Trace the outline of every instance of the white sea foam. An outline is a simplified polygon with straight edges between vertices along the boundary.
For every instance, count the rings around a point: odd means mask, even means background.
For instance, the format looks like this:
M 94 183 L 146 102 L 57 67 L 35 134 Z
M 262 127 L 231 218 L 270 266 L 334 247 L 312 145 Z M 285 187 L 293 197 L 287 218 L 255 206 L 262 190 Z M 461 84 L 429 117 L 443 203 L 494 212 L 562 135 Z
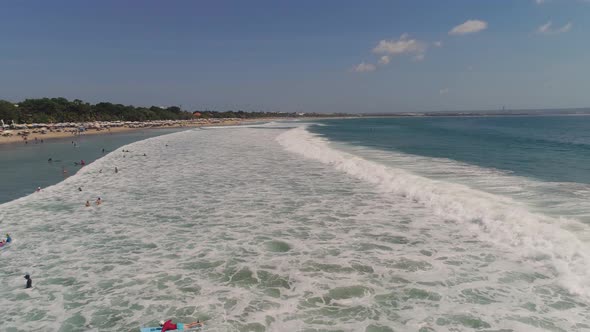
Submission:
M 464 185 L 434 180 L 414 175 L 405 170 L 388 167 L 330 147 L 325 140 L 310 133 L 303 126 L 287 132 L 278 137 L 278 141 L 290 151 L 298 153 L 306 157 L 323 162 L 351 175 L 379 186 L 381 190 L 403 196 L 425 205 L 442 218 L 458 221 L 483 240 L 492 241 L 499 245 L 508 245 L 524 257 L 533 258 L 538 257 L 550 262 L 558 272 L 562 285 L 572 292 L 590 297 L 590 246 L 562 227 L 562 221 L 542 215 L 529 212 L 524 206 L 509 198 L 490 194 L 470 188 Z
M 511 205 L 513 201 L 440 181 L 433 181 L 332 149 L 302 129 L 287 130 L 283 123 L 259 128 L 234 128 L 226 130 L 191 130 L 134 143 L 104 157 L 59 184 L 19 200 L 0 205 L 1 230 L 10 231 L 16 242 L 6 254 L 0 254 L 0 320 L 3 328 L 24 331 L 130 331 L 168 317 L 183 321 L 206 319 L 209 331 L 388 331 L 458 331 L 478 329 L 528 331 L 581 331 L 590 328 L 588 299 L 568 293 L 560 284 L 577 285 L 582 294 L 586 287 L 580 280 L 564 281 L 564 271 L 575 277 L 584 275 L 571 258 L 577 241 L 566 245 L 558 241 L 567 234 L 555 227 L 555 234 L 545 234 L 553 219 L 537 219 L 519 205 L 511 211 L 491 211 Z M 24 291 L 24 272 L 32 273 L 35 289 Z M 105 201 L 101 206 L 83 207 L 86 200 L 94 201 L 98 195 Z M 514 216 L 530 219 L 519 227 L 510 224 Z M 276 139 L 289 148 L 306 154 L 311 160 L 285 150 Z M 540 235 L 538 241 L 526 232 L 531 224 Z M 517 249 L 530 252 L 521 256 Z

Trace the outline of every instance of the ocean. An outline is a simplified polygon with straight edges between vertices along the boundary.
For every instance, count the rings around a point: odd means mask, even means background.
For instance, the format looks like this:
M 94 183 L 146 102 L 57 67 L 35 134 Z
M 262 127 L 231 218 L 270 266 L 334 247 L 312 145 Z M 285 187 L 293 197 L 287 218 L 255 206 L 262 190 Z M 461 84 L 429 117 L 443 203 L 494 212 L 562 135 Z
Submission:
M 140 326 L 154 326 L 163 318 L 186 323 L 204 319 L 208 331 L 590 331 L 590 205 L 586 198 L 590 192 L 588 117 L 435 117 L 431 118 L 372 118 L 271 123 L 237 127 L 192 129 L 135 142 L 103 156 L 65 180 L 36 193 L 0 205 L 0 232 L 10 232 L 15 242 L 0 253 L 0 320 L 3 331 L 138 331 Z M 24 290 L 24 273 L 31 273 L 34 289 Z M 104 202 L 95 206 L 97 196 Z
M 39 141 L 32 141 L 27 144 L 20 143 L 0 144 L 0 203 L 7 202 L 27 195 L 35 191 L 37 187 L 44 187 L 55 184 L 76 173 L 81 167 L 74 164 L 83 160 L 87 163 L 91 163 L 105 154 L 111 152 L 124 145 L 147 138 L 179 131 L 178 127 L 158 129 L 137 130 L 108 134 L 72 136 L 73 137 L 45 140 L 43 144 Z M 64 168 L 68 173 L 63 173 Z M 53 162 L 47 162 L 51 158 Z

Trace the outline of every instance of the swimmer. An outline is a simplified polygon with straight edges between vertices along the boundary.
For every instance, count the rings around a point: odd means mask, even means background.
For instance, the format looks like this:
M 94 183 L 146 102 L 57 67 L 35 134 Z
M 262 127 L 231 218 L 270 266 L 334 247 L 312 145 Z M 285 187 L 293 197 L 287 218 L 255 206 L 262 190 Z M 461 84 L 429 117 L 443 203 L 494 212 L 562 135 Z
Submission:
M 101 198 L 99 196 L 96 201 L 96 205 L 100 205 L 102 202 Z
M 78 191 L 80 191 L 81 193 L 82 189 L 81 186 L 80 188 L 79 186 Z
M 25 288 L 27 289 L 32 288 L 32 280 L 28 272 L 24 277 L 27 281 L 26 282 L 26 286 Z
M 91 205 L 89 201 L 87 200 L 85 205 L 86 207 L 90 207 L 90 205 Z
M 41 187 L 38 187 L 36 190 L 36 192 L 40 192 L 41 191 Z
M 6 236 L 6 241 L 4 242 L 9 243 L 13 242 L 12 241 L 12 237 L 11 239 L 10 234 L 7 233 Z

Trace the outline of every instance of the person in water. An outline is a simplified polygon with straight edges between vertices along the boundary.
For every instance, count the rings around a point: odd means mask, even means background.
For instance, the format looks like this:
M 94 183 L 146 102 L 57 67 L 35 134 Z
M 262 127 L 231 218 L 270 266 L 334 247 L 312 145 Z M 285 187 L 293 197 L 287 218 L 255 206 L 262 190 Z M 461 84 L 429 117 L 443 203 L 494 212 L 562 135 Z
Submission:
M 41 187 L 38 187 L 36 190 L 36 192 L 40 192 L 41 191 Z
M 10 236 L 11 235 L 7 233 L 6 236 L 6 242 L 7 244 L 12 242 L 12 240 Z
M 81 193 L 82 189 L 81 186 L 80 188 L 79 186 L 78 191 L 80 191 Z
M 85 205 L 86 207 L 90 207 L 90 205 L 91 205 L 89 201 L 87 200 Z
M 119 168 L 115 167 L 115 173 L 118 173 L 118 169 Z
M 101 198 L 99 196 L 96 201 L 96 205 L 100 205 L 102 202 Z
M 172 323 L 172 320 L 163 321 L 163 320 L 159 322 L 160 327 L 162 328 L 161 332 L 176 330 L 178 329 L 178 323 L 176 324 Z M 192 323 L 186 324 L 184 324 L 184 329 L 188 329 L 193 328 L 199 326 L 203 326 L 203 323 L 198 320 L 197 321 Z
M 27 289 L 32 288 L 32 280 L 29 274 L 28 273 L 23 277 L 27 280 L 26 282 L 26 286 L 25 288 Z
M 6 243 L 6 241 L 5 240 L 1 240 L 0 243 L 0 247 L 3 247 Z

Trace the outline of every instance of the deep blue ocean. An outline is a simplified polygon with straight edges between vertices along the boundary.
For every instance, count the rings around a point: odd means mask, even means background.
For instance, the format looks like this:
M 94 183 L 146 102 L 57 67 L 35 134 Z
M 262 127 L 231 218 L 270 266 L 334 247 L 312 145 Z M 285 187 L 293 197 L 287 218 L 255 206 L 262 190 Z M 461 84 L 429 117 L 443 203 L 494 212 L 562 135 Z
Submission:
M 542 181 L 563 182 L 590 183 L 590 116 L 508 116 L 506 117 L 430 117 L 408 118 L 370 118 L 321 121 L 326 126 L 311 126 L 310 131 L 321 135 L 330 140 L 386 151 L 396 151 L 408 154 L 429 157 L 444 158 L 478 166 L 506 171 L 517 175 L 534 178 Z

